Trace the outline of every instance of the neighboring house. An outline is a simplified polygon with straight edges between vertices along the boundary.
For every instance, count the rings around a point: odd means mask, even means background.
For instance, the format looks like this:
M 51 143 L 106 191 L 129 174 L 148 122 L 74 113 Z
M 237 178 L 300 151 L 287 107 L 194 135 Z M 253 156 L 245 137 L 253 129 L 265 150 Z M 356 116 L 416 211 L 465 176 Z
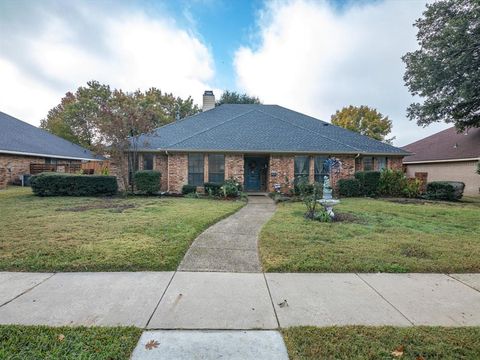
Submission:
M 0 188 L 4 188 L 7 183 L 19 183 L 23 174 L 30 174 L 46 170 L 67 172 L 76 169 L 80 169 L 81 162 L 86 161 L 96 160 L 95 156 L 88 150 L 50 133 L 6 114 L 0 111 Z
M 477 165 L 480 159 L 480 128 L 474 128 L 470 129 L 466 132 L 458 133 L 454 127 L 452 127 L 410 144 L 403 147 L 403 149 L 415 154 L 404 158 L 404 165 L 406 166 L 407 176 L 414 177 L 416 173 L 427 173 L 427 181 L 460 181 L 465 183 L 464 195 L 478 195 L 480 188 L 480 175 L 476 174 Z
M 321 181 L 328 170 L 326 161 L 329 157 L 339 159 L 341 166 L 332 171 L 332 180 L 334 187 L 338 178 L 352 177 L 357 170 L 375 170 L 387 167 L 401 169 L 403 156 L 408 155 L 406 151 L 306 115 L 275 105 L 247 105 L 227 104 L 216 107 L 213 92 L 207 91 L 204 95 L 203 112 L 183 119 L 156 129 L 153 133 L 139 136 L 138 161 L 129 161 L 129 163 L 139 163 L 138 169 L 154 169 L 161 172 L 161 191 L 180 192 L 184 183 L 202 187 L 205 182 L 222 182 L 226 179 L 234 178 L 243 184 L 245 191 L 273 191 L 276 184 L 284 185 L 303 175 L 311 181 Z

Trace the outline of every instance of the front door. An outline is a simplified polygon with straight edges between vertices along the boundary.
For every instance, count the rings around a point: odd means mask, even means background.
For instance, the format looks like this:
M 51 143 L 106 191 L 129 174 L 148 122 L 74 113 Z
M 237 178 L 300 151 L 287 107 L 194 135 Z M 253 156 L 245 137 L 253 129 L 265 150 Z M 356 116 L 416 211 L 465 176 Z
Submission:
M 245 157 L 245 191 L 262 191 L 262 177 L 266 177 L 264 175 L 267 162 L 265 158 L 259 157 Z

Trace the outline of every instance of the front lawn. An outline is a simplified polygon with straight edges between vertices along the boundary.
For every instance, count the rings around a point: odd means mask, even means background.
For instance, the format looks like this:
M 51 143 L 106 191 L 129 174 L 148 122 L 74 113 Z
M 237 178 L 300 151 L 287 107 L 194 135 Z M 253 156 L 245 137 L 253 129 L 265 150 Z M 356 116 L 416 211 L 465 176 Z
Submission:
M 219 201 L 204 199 L 141 197 L 120 198 L 56 197 L 43 198 L 32 195 L 29 188 L 12 188 L 0 191 L 0 270 L 15 271 L 107 271 L 174 270 L 197 235 L 209 226 L 239 209 L 244 203 L 240 201 Z
M 260 254 L 265 271 L 276 272 L 480 272 L 480 202 L 473 199 L 460 203 L 396 203 L 391 201 L 360 198 L 342 199 L 342 203 L 336 207 L 336 211 L 347 217 L 347 221 L 331 223 L 322 223 L 303 219 L 306 207 L 301 203 L 284 203 L 279 205 L 276 214 L 263 228 L 260 237 Z
M 129 327 L 114 327 L 110 328 L 90 327 L 65 327 L 25 326 L 9 325 L 0 327 L 0 359 L 21 360 L 55 359 L 74 360 L 80 359 L 113 360 L 127 360 L 139 340 L 142 330 L 137 328 Z
M 291 360 L 336 359 L 346 359 L 350 360 L 359 359 L 390 359 L 413 360 L 446 359 L 480 359 L 480 327 L 451 328 L 445 327 L 408 327 L 404 328 L 392 327 L 376 327 L 348 326 L 346 327 L 327 327 L 323 328 L 307 327 L 300 327 L 284 329 L 282 331 L 289 355 Z

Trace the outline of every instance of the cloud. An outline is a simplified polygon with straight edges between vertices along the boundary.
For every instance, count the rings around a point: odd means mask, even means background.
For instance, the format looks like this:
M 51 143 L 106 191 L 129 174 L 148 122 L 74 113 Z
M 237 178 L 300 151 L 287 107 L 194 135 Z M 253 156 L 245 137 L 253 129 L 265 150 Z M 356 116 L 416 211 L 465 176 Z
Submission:
M 373 106 L 393 120 L 393 135 L 397 136 L 396 145 L 402 145 L 447 127 L 442 123 L 422 129 L 406 118 L 406 109 L 413 99 L 403 83 L 404 65 L 401 60 L 402 55 L 417 48 L 416 30 L 411 24 L 421 16 L 426 4 L 421 1 L 391 1 L 368 3 L 351 2 L 340 10 L 327 1 L 321 2 L 295 0 L 270 2 L 258 15 L 259 40 L 257 46 L 245 46 L 236 51 L 234 63 L 238 88 L 259 97 L 266 103 L 276 103 L 327 120 L 336 110 L 348 105 L 366 105 Z
M 42 2 L 42 6 L 18 1 L 18 6 L 3 4 L 0 8 L 0 29 L 2 33 L 0 41 L 0 110 L 36 125 L 45 117 L 49 109 L 57 105 L 64 94 L 93 79 L 127 91 L 156 87 L 183 97 L 192 96 L 200 104 L 202 93 L 214 79 L 214 62 L 210 50 L 196 35 L 178 26 L 168 13 L 152 16 L 143 11 L 131 7 L 126 3 L 115 2 L 115 4 L 87 2 L 74 3 Z

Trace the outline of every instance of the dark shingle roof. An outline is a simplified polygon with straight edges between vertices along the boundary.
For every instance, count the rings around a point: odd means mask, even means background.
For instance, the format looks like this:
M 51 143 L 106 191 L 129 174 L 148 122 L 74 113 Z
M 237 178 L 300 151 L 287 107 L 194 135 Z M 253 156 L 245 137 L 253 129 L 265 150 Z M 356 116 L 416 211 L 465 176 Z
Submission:
M 466 132 L 457 133 L 455 127 L 452 127 L 405 146 L 402 148 L 415 154 L 404 158 L 404 163 L 422 161 L 435 161 L 461 159 L 480 158 L 480 128 L 474 128 L 470 129 Z
M 0 111 L 0 153 L 4 153 L 25 154 L 58 158 L 96 160 L 95 156 L 88 150 L 82 147 L 50 133 L 44 130 L 31 125 L 4 113 Z
M 385 154 L 406 155 L 406 151 L 303 114 L 275 105 L 252 105 L 224 104 L 213 109 L 175 122 L 156 129 L 152 134 L 142 135 L 139 139 L 139 146 L 144 150 L 197 151 L 252 152 L 274 152 L 343 153 Z

